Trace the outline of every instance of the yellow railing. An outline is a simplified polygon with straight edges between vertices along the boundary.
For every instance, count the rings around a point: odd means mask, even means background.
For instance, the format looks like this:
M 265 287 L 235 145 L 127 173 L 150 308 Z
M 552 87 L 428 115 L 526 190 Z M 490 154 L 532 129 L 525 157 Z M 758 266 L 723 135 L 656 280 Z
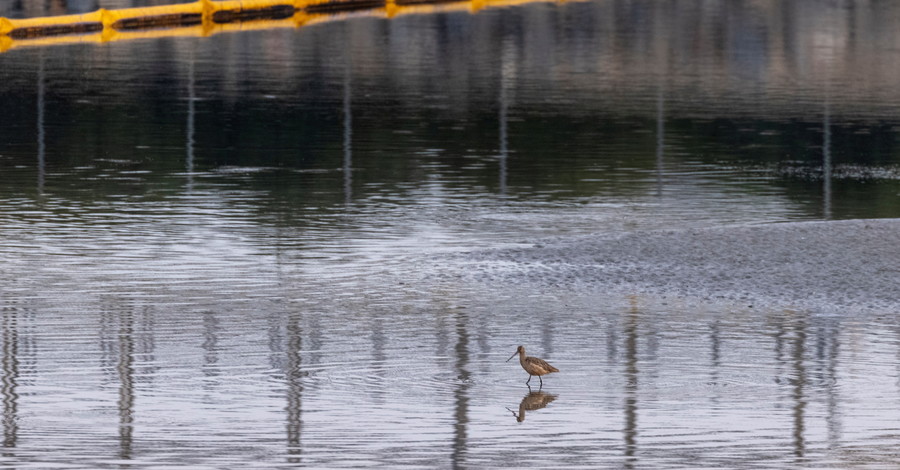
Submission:
M 106 42 L 131 39 L 168 36 L 208 36 L 214 33 L 238 30 L 298 27 L 318 22 L 344 18 L 349 13 L 388 17 L 400 15 L 460 10 L 475 12 L 485 7 L 508 6 L 519 4 L 562 0 L 428 0 L 231 0 L 221 1 L 199 0 L 194 3 L 113 10 L 102 9 L 88 14 L 18 19 L 0 18 L 0 53 L 21 46 L 42 46 L 90 42 Z

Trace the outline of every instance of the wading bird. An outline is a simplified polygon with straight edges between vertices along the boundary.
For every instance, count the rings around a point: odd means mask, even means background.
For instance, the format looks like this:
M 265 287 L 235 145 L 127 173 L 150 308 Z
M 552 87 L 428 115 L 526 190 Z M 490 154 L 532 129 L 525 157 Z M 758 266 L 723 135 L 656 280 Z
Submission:
M 510 360 L 518 354 L 522 368 L 529 374 L 529 378 L 526 382 L 526 386 L 529 383 L 531 378 L 535 375 L 539 377 L 540 383 L 542 387 L 542 380 L 541 376 L 550 373 L 559 372 L 559 370 L 540 358 L 526 356 L 524 346 L 519 345 L 517 350 L 506 362 Z

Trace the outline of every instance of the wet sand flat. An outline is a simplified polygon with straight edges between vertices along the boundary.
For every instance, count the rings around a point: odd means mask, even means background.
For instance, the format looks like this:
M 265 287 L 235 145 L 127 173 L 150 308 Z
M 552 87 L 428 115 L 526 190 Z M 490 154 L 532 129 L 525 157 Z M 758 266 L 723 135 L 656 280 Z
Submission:
M 738 301 L 747 306 L 781 308 L 802 308 L 824 311 L 864 310 L 869 311 L 896 310 L 900 305 L 900 219 L 869 220 L 801 222 L 694 229 L 632 232 L 553 240 L 530 247 L 496 250 L 478 254 L 481 275 L 548 284 L 560 284 L 595 289 L 694 297 L 710 300 Z

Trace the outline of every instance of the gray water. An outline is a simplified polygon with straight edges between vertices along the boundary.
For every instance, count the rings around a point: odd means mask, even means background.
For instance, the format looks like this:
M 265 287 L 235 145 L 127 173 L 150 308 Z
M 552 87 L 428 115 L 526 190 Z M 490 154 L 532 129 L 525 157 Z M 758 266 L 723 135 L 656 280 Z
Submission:
M 0 55 L 0 330 L 2 334 L 2 468 L 275 468 L 279 467 L 896 468 L 900 462 L 900 336 L 894 255 L 900 204 L 899 6 L 880 2 L 659 2 L 647 0 L 550 3 L 384 18 L 359 16 L 293 29 L 12 49 Z M 509 358 L 518 344 L 562 370 L 538 383 Z M 71 4 L 54 13 L 138 3 Z M 880 236 L 853 237 L 868 224 Z M 44 13 L 12 9 L 8 17 Z

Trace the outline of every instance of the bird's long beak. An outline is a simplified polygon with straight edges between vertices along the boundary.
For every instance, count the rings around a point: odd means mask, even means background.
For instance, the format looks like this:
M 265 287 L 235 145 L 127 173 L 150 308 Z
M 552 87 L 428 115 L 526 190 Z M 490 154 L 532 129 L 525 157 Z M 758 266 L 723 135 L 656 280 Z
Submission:
M 510 360 L 518 354 L 520 353 L 517 350 L 512 356 L 510 356 L 509 360 L 508 358 L 506 362 L 510 362 L 508 361 Z

